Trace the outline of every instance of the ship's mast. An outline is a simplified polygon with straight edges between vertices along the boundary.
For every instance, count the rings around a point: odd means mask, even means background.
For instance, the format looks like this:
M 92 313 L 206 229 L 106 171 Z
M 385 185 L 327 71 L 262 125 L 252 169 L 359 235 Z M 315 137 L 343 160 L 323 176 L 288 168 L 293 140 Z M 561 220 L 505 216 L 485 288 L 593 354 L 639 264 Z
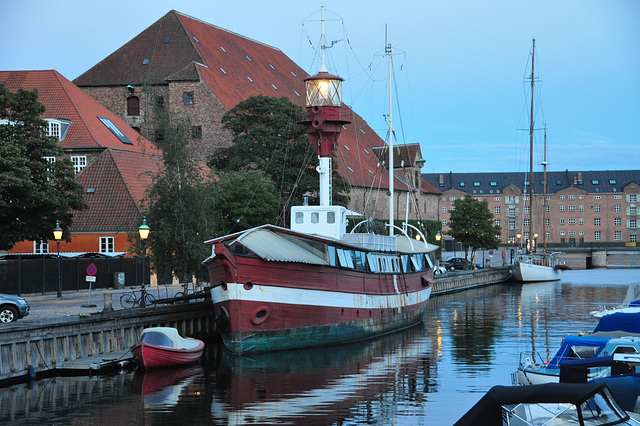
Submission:
M 543 241 L 543 252 L 546 252 L 546 201 L 547 195 L 546 197 L 547 189 L 547 143 L 546 138 L 547 134 L 546 129 L 546 124 L 545 122 L 544 143 L 544 150 L 543 171 L 543 204 L 542 202 L 543 208 L 543 231 L 542 235 Z
M 535 49 L 535 38 L 533 39 L 532 58 L 531 81 L 531 104 L 530 127 L 530 156 L 529 193 L 529 207 L 530 226 L 529 241 L 531 242 L 534 234 L 533 207 L 533 153 L 534 124 L 534 71 Z
M 392 100 L 392 54 L 391 45 L 389 42 L 385 47 L 385 53 L 388 57 L 389 89 L 389 166 L 389 190 L 390 194 L 389 199 L 389 235 L 393 237 L 394 231 L 393 232 L 394 218 L 394 142 Z

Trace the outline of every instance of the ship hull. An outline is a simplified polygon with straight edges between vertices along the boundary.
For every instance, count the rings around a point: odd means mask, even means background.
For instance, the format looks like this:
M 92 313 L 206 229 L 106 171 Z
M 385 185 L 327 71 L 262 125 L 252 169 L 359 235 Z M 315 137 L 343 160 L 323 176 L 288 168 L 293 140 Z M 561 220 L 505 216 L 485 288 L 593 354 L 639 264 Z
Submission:
M 559 270 L 553 267 L 544 265 L 540 265 L 524 262 L 519 262 L 514 266 L 513 273 L 513 280 L 519 282 L 525 283 L 530 282 L 557 281 L 561 279 Z

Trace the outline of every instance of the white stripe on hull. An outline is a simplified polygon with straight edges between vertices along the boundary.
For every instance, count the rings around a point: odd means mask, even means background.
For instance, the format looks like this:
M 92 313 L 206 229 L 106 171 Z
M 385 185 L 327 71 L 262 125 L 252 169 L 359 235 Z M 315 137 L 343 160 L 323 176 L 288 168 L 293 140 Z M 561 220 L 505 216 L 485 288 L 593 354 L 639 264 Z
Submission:
M 419 291 L 407 293 L 379 295 L 317 290 L 259 285 L 255 285 L 249 290 L 245 289 L 242 283 L 227 283 L 227 290 L 223 290 L 221 286 L 211 288 L 212 299 L 214 304 L 226 301 L 237 300 L 268 303 L 275 303 L 343 308 L 366 309 L 399 309 L 425 302 L 429 299 L 432 287 L 427 287 Z

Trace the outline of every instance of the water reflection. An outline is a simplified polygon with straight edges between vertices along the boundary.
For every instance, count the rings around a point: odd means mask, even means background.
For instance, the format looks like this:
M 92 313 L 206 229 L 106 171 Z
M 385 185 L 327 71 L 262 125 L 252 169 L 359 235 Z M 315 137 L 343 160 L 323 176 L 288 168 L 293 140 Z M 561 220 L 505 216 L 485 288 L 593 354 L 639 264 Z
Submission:
M 145 371 L 141 369 L 136 371 L 133 376 L 132 383 L 132 388 L 135 393 L 142 395 L 142 402 L 145 407 L 154 408 L 165 411 L 175 406 L 179 403 L 181 397 L 199 391 L 193 389 L 195 378 L 204 378 L 204 371 L 201 365 L 197 364 L 189 366 L 165 368 Z
M 423 326 L 414 328 L 369 341 L 332 347 L 291 351 L 280 353 L 239 357 L 224 353 L 218 371 L 218 383 L 222 391 L 212 409 L 213 419 L 232 425 L 251 424 L 298 423 L 302 420 L 316 424 L 351 423 L 367 423 L 387 419 L 391 422 L 398 410 L 392 408 L 401 399 L 424 401 L 431 390 L 430 382 L 432 359 L 430 353 L 431 344 Z

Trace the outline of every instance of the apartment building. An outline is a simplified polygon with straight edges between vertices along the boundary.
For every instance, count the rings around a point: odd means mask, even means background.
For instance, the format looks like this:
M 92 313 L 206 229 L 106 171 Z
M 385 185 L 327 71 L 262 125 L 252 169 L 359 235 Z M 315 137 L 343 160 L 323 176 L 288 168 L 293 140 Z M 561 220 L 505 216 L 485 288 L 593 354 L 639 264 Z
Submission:
M 495 224 L 501 226 L 503 232 L 499 237 L 503 243 L 540 246 L 545 242 L 554 245 L 576 246 L 598 244 L 636 245 L 638 238 L 638 227 L 637 204 L 640 199 L 640 170 L 578 171 L 565 170 L 561 172 L 546 172 L 546 192 L 543 172 L 534 173 L 533 182 L 529 182 L 529 175 L 522 173 L 439 173 L 423 174 L 424 179 L 442 192 L 438 206 L 439 218 L 442 222 L 444 234 L 449 229 L 450 215 L 456 199 L 470 195 L 479 200 L 486 200 L 490 210 L 494 215 Z

